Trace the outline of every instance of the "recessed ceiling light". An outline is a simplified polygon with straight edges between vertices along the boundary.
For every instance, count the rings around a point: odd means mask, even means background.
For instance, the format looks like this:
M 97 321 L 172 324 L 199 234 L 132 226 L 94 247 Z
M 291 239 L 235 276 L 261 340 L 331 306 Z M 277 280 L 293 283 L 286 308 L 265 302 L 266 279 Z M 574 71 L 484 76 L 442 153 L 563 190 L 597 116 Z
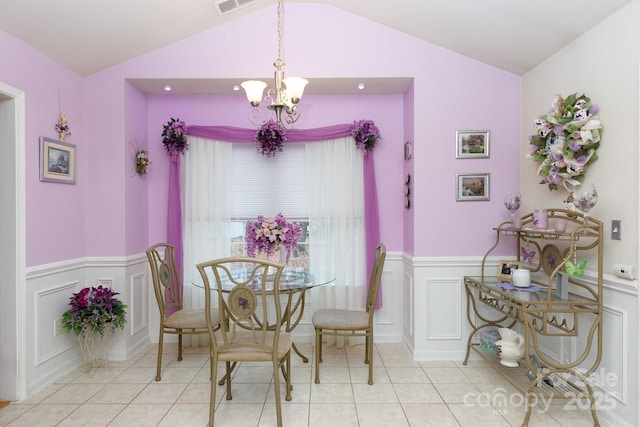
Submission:
M 236 92 L 240 90 L 240 86 L 236 84 L 237 85 L 233 85 L 232 87 L 233 91 L 237 91 Z
M 164 90 L 168 92 L 170 92 L 172 90 L 172 86 L 168 84 L 164 85 Z
M 365 89 L 365 85 L 364 83 L 360 83 L 357 85 L 357 89 L 362 91 L 363 90 Z

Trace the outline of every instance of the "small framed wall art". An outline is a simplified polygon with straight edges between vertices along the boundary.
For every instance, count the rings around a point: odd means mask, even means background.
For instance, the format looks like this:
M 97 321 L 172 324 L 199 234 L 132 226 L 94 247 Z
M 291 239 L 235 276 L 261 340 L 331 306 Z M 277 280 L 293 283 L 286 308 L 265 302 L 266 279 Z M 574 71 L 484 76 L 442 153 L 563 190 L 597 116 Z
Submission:
M 503 281 L 512 282 L 512 271 L 516 269 L 522 268 L 522 265 L 520 261 L 501 260 L 498 266 L 497 277 Z
M 483 130 L 481 131 L 456 131 L 456 158 L 489 158 L 489 130 Z
M 486 201 L 490 200 L 489 194 L 490 186 L 489 177 L 490 179 L 490 173 L 484 173 L 480 174 L 456 174 L 456 201 Z
M 40 137 L 40 181 L 53 182 L 72 184 L 76 184 L 76 146 L 72 144 L 62 142 L 44 137 Z

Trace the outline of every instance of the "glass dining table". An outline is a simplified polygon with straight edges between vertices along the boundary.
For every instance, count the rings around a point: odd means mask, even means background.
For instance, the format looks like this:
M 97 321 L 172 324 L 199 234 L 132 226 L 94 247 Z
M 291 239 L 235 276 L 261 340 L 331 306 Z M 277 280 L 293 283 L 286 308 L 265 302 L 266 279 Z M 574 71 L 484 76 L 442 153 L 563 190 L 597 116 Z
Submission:
M 300 322 L 304 314 L 305 303 L 306 299 L 306 291 L 316 287 L 326 285 L 335 281 L 335 275 L 316 270 L 312 271 L 308 268 L 286 266 L 281 275 L 279 287 L 280 295 L 286 296 L 286 302 L 282 311 L 282 323 L 285 327 L 285 332 L 292 332 Z M 248 269 L 239 268 L 232 270 L 233 277 L 240 280 L 248 277 Z M 309 359 L 296 346 L 294 341 L 292 347 L 297 355 L 301 358 L 304 363 L 307 363 Z M 201 278 L 191 281 L 193 286 L 204 289 L 204 285 Z M 229 282 L 222 282 L 223 292 L 229 292 L 233 287 Z M 210 283 L 214 284 L 216 279 L 211 279 Z

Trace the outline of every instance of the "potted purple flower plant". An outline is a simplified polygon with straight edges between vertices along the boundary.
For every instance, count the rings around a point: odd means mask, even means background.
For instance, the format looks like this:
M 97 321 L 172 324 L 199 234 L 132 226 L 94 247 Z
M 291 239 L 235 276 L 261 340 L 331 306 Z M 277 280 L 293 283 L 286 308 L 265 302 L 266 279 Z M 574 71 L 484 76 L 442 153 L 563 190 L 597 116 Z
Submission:
M 123 329 L 126 323 L 126 305 L 115 296 L 120 293 L 114 292 L 111 288 L 100 286 L 96 287 L 86 287 L 77 293 L 74 293 L 70 299 L 69 305 L 71 308 L 64 312 L 62 318 L 62 325 L 67 332 L 72 332 L 77 336 L 85 336 L 88 334 L 113 335 L 116 328 Z
M 111 347 L 111 339 L 115 333 L 116 328 L 123 329 L 126 323 L 126 305 L 115 296 L 119 294 L 110 288 L 101 286 L 95 287 L 86 287 L 77 293 L 74 293 L 70 299 L 69 305 L 71 308 L 64 312 L 62 318 L 62 326 L 68 332 L 73 332 L 77 338 L 89 373 L 93 375 L 95 367 L 101 366 L 106 367 Z

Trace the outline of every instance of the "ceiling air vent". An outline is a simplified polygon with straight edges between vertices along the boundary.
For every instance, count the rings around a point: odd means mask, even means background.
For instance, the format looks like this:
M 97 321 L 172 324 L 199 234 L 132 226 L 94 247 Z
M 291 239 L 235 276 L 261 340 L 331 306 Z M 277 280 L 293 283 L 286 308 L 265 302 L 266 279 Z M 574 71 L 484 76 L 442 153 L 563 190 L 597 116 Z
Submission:
M 215 3 L 217 7 L 219 14 L 222 15 L 226 14 L 232 11 L 251 3 L 255 2 L 257 0 L 217 0 Z

